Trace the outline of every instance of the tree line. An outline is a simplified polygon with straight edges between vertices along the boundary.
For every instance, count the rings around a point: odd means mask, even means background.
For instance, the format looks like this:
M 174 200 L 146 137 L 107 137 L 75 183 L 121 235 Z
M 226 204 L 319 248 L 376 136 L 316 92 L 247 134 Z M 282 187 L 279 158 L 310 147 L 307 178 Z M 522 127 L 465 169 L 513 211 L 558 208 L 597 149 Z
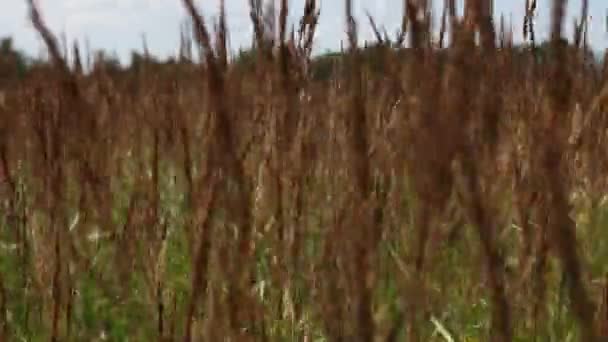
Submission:
M 14 46 L 13 39 L 9 37 L 0 39 L 0 86 L 4 86 L 24 78 L 30 73 L 36 71 L 40 67 L 47 66 L 47 61 L 40 58 L 34 58 L 19 50 Z M 102 67 L 111 74 L 129 74 L 138 72 L 144 64 L 156 68 L 179 65 L 190 65 L 193 61 L 182 58 L 171 57 L 165 60 L 160 60 L 149 54 L 132 51 L 129 65 L 122 65 L 117 57 L 101 50 L 93 54 L 93 69 Z M 346 51 L 328 51 L 312 58 L 310 66 L 310 76 L 317 81 L 326 81 L 342 72 L 349 72 L 342 67 Z M 367 69 L 371 72 L 386 72 L 386 62 L 383 57 L 383 50 L 395 48 L 382 43 L 374 43 L 361 47 L 361 57 Z M 529 61 L 531 56 L 534 63 L 544 64 L 550 60 L 552 47 L 547 41 L 535 46 L 524 44 L 514 46 L 509 49 L 509 53 L 519 56 Z M 256 52 L 255 48 L 238 50 L 232 61 L 233 66 L 244 71 L 253 70 L 255 66 Z M 589 49 L 584 52 L 587 61 L 594 66 L 600 67 L 602 58 Z M 407 59 L 413 56 L 412 49 L 406 48 L 398 48 L 400 57 Z M 82 68 L 82 60 L 75 45 L 75 68 Z M 447 53 L 448 49 L 438 49 L 433 52 L 440 58 Z M 572 45 L 573 52 L 581 50 Z

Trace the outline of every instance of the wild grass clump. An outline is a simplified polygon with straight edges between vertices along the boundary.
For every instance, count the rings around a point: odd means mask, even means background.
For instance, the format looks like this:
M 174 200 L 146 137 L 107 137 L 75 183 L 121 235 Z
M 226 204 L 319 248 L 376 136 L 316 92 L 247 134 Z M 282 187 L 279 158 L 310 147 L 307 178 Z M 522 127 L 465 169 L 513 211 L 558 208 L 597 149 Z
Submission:
M 603 230 L 608 222 L 605 144 L 608 122 L 604 119 L 608 98 L 605 68 L 589 58 L 585 19 L 577 23 L 573 45 L 563 38 L 564 1 L 553 1 L 550 42 L 537 44 L 532 20 L 536 1 L 527 4 L 524 31 L 531 44 L 514 46 L 513 31 L 502 18 L 497 29 L 486 1 L 466 1 L 464 18 L 456 15 L 456 1 L 446 1 L 437 39 L 427 1 L 405 1 L 402 30 L 393 38 L 369 15 L 377 41 L 365 47 L 358 46 L 359 23 L 352 14 L 352 1 L 345 1 L 346 51 L 319 59 L 311 56 L 320 13 L 318 1 L 306 0 L 299 25 L 288 27 L 289 2 L 249 1 L 254 38 L 252 49 L 232 59 L 223 0 L 213 27 L 192 0 L 181 1 L 192 23 L 182 34 L 179 57 L 162 63 L 144 51 L 126 69 L 107 62 L 102 56 L 82 56 L 77 44 L 69 55 L 46 25 L 34 1 L 29 2 L 32 23 L 48 48 L 50 58 L 0 90 L 0 340 L 319 341 L 491 341 L 566 340 L 597 341 L 608 335 L 608 285 L 606 278 L 608 235 Z M 0 56 L 0 67 L 11 64 Z M 586 18 L 586 0 L 580 16 Z

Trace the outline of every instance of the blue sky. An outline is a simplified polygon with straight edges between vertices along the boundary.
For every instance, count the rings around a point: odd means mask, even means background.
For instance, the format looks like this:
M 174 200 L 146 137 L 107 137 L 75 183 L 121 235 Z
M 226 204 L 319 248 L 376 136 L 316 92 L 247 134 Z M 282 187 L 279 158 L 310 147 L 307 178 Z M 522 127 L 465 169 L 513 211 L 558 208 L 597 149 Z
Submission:
M 146 34 L 149 49 L 155 54 L 162 56 L 175 54 L 179 40 L 179 28 L 185 14 L 180 0 L 38 0 L 46 21 L 54 32 L 60 33 L 64 32 L 70 41 L 77 40 L 83 43 L 86 38 L 93 49 L 101 48 L 115 52 L 122 57 L 126 57 L 132 49 L 140 49 L 142 45 L 142 33 Z M 33 55 L 38 55 L 42 48 L 39 38 L 32 29 L 28 19 L 26 0 L 2 0 L 3 4 L 0 14 L 0 36 L 13 36 L 16 46 Z M 341 39 L 345 37 L 344 29 L 343 0 L 320 0 L 322 12 L 315 48 L 316 52 L 338 48 Z M 401 20 L 402 0 L 354 0 L 356 11 L 360 16 L 361 39 L 372 39 L 372 33 L 366 19 L 360 15 L 368 11 L 392 33 L 397 29 Z M 248 0 L 226 0 L 232 47 L 247 46 L 251 40 L 251 27 L 248 17 Z M 599 50 L 608 47 L 608 36 L 605 23 L 608 0 L 589 0 L 591 20 L 590 37 L 593 47 Z M 503 13 L 507 19 L 512 17 L 515 29 L 516 39 L 521 40 L 521 25 L 523 18 L 525 0 L 495 0 L 495 15 Z M 551 0 L 538 0 L 537 35 L 541 39 L 547 36 Z M 197 0 L 199 7 L 209 18 L 217 14 L 218 0 Z M 572 32 L 572 19 L 580 13 L 580 0 L 569 0 L 567 34 Z M 290 0 L 291 18 L 297 18 L 302 9 L 303 0 Z M 444 0 L 434 0 L 438 9 Z

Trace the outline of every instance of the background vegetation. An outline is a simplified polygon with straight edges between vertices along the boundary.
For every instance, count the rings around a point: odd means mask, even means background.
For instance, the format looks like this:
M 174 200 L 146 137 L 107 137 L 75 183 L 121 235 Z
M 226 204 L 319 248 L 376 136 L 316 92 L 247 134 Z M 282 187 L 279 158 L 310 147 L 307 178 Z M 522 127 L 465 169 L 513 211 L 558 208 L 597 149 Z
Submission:
M 589 53 L 585 20 L 579 20 L 570 44 L 563 38 L 564 1 L 553 0 L 551 41 L 537 44 L 528 6 L 524 27 L 529 43 L 514 47 L 512 26 L 493 22 L 484 1 L 467 0 L 464 17 L 457 17 L 455 1 L 446 1 L 441 27 L 432 29 L 426 1 L 406 1 L 401 33 L 391 38 L 369 17 L 378 39 L 364 47 L 357 47 L 358 24 L 351 15 L 351 1 L 345 1 L 347 42 L 342 52 L 312 58 L 311 54 L 319 13 L 317 1 L 307 0 L 299 26 L 287 27 L 288 0 L 276 8 L 249 1 L 255 42 L 251 49 L 230 57 L 223 7 L 213 32 L 190 0 L 182 1 L 192 20 L 193 32 L 183 32 L 179 57 L 159 62 L 146 51 L 133 54 L 132 65 L 124 66 L 100 52 L 82 57 L 78 46 L 61 46 L 31 0 L 31 20 L 48 48 L 49 61 L 31 61 L 16 51 L 8 38 L 0 46 L 0 341 L 547 341 L 599 341 L 608 334 L 608 205 L 606 201 L 608 68 Z M 588 17 L 584 1 L 580 18 Z

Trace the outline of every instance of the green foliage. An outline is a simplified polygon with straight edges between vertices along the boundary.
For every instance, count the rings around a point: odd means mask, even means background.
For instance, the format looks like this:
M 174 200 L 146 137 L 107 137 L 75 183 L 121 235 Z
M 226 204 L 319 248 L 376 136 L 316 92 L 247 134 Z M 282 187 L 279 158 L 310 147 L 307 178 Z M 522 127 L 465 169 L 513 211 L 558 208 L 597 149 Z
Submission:
M 12 38 L 2 38 L 0 41 L 0 85 L 14 79 L 21 78 L 25 75 L 28 67 L 28 61 L 25 54 L 15 49 Z

